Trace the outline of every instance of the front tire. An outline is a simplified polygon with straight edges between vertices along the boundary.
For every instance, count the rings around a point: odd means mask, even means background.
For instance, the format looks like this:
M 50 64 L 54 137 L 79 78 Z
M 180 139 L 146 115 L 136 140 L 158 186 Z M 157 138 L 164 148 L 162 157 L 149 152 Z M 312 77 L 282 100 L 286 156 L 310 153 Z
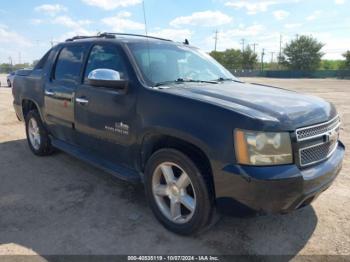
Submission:
M 26 129 L 27 140 L 30 148 L 31 150 L 35 155 L 42 156 L 50 155 L 53 151 L 53 148 L 47 131 L 44 126 L 38 113 L 36 110 L 32 110 L 27 114 L 25 119 Z
M 178 234 L 185 235 L 189 235 L 199 231 L 209 224 L 212 215 L 213 207 L 213 202 L 208 189 L 208 184 L 200 170 L 192 160 L 178 150 L 170 149 L 161 149 L 153 154 L 146 165 L 145 176 L 145 187 L 146 195 L 152 210 L 158 220 L 169 230 Z
M 11 87 L 11 81 L 9 80 L 7 80 L 7 83 L 8 87 Z

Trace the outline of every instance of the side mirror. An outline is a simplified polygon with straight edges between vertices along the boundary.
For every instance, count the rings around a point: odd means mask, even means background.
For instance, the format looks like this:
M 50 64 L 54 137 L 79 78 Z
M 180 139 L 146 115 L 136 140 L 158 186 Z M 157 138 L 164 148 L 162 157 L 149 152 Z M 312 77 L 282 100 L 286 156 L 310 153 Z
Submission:
M 120 77 L 120 73 L 117 71 L 109 69 L 95 69 L 89 73 L 88 78 L 87 84 L 92 86 L 99 87 L 103 87 L 121 90 L 126 90 L 128 86 L 128 80 L 121 80 Z

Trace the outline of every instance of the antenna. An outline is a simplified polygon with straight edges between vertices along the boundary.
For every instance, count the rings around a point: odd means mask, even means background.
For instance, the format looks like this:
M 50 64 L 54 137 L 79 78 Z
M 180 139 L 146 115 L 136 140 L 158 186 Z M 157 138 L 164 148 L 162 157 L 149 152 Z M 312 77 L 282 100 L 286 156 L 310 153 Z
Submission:
M 145 32 L 146 36 L 148 36 L 147 23 L 146 15 L 145 8 L 145 1 L 143 0 L 142 2 L 143 12 L 144 20 Z
M 144 20 L 145 32 L 147 39 L 146 41 L 147 45 L 148 61 L 148 63 L 150 75 L 151 82 L 153 80 L 152 71 L 153 73 L 151 66 L 150 51 L 149 40 L 148 36 L 147 23 L 145 7 L 145 0 L 143 0 L 142 3 L 143 12 Z

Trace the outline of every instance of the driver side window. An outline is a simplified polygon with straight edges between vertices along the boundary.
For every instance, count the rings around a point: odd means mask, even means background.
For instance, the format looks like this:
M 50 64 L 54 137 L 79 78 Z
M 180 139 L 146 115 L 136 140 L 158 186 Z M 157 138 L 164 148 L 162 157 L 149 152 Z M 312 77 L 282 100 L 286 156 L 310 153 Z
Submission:
M 95 45 L 92 49 L 90 53 L 85 72 L 84 77 L 84 83 L 86 83 L 88 79 L 89 74 L 94 70 L 99 69 L 110 69 L 119 72 L 121 80 L 127 80 L 127 73 L 126 66 L 123 59 L 122 55 L 117 47 L 113 46 Z

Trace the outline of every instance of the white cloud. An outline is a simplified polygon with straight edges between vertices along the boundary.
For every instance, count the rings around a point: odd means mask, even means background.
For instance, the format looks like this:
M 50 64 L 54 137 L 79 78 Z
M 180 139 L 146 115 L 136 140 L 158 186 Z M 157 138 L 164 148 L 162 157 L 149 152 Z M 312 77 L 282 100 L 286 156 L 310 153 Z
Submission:
M 18 46 L 27 47 L 32 46 L 32 45 L 31 41 L 30 41 L 19 34 L 13 31 L 8 30 L 8 28 L 6 25 L 2 25 L 1 27 L 0 25 L 0 43 L 6 43 L 10 44 L 14 46 Z
M 311 15 L 306 18 L 306 20 L 311 21 L 318 19 L 322 13 L 322 12 L 321 10 L 318 10 L 314 11 Z
M 225 6 L 233 7 L 237 9 L 246 9 L 247 13 L 251 15 L 255 14 L 259 12 L 266 12 L 269 6 L 277 4 L 277 2 L 275 1 L 245 1 L 241 0 L 243 1 L 229 1 L 225 3 Z
M 136 5 L 141 3 L 143 1 L 141 0 L 81 0 L 86 4 L 87 4 L 91 6 L 95 6 L 105 10 L 113 10 L 120 7 L 124 7 Z
M 186 29 L 160 29 L 160 30 L 152 32 L 148 35 L 153 36 L 168 39 L 175 41 L 183 41 L 186 39 L 190 39 L 192 35 L 192 33 L 190 30 Z
M 253 43 L 253 41 L 260 44 L 261 43 L 260 39 L 256 39 L 262 35 L 265 36 L 267 35 L 265 31 L 266 31 L 264 26 L 259 24 L 248 26 L 239 26 L 238 28 L 221 31 L 219 31 L 218 36 L 218 50 L 222 50 L 230 48 L 241 49 L 242 46 L 240 42 L 243 37 L 246 41 L 245 44 L 249 44 L 249 42 Z M 214 36 L 213 34 L 209 36 L 204 40 L 204 50 L 211 51 L 214 46 Z M 260 46 L 264 47 L 263 45 Z
M 178 27 L 182 25 L 203 26 L 217 26 L 227 24 L 231 22 L 233 18 L 219 11 L 213 11 L 207 10 L 209 11 L 197 12 L 192 13 L 192 15 L 188 16 L 181 16 L 176 18 L 170 22 L 170 26 Z
M 273 12 L 274 17 L 278 20 L 282 20 L 286 18 L 290 15 L 290 13 L 284 10 L 278 10 Z
M 230 0 L 225 3 L 225 6 L 234 7 L 232 8 L 239 9 L 245 9 L 247 13 L 247 14 L 254 15 L 260 12 L 266 12 L 270 6 L 275 5 L 284 4 L 297 3 L 301 1 L 302 0 Z
M 64 12 L 68 10 L 66 7 L 58 4 L 44 4 L 39 6 L 38 6 L 33 9 L 37 12 L 39 12 L 44 13 L 48 15 L 53 16 L 61 12 Z
M 335 4 L 340 5 L 345 3 L 347 1 L 343 0 L 335 0 Z
M 43 23 L 44 21 L 40 19 L 31 19 L 30 22 L 32 25 L 38 25 Z
M 62 25 L 68 28 L 72 28 L 75 29 L 80 28 L 83 26 L 91 24 L 91 21 L 89 20 L 73 20 L 71 17 L 67 16 L 58 16 L 52 20 L 52 23 Z
M 283 26 L 287 29 L 292 29 L 301 27 L 303 24 L 299 23 L 289 23 L 291 24 L 286 24 Z
M 127 12 L 124 11 L 117 14 L 116 16 L 103 18 L 102 20 L 101 20 L 103 24 L 108 25 L 113 31 L 118 32 L 123 32 L 126 30 L 144 30 L 144 24 L 132 20 L 127 18 L 131 17 L 131 13 Z
M 64 41 L 69 38 L 79 35 L 96 35 L 96 32 L 91 31 L 85 28 L 85 26 L 89 26 L 92 22 L 89 20 L 75 20 L 68 16 L 58 16 L 52 20 L 52 23 L 57 25 L 61 25 L 71 30 L 63 35 L 56 39 L 54 39 L 54 42 L 60 42 Z

